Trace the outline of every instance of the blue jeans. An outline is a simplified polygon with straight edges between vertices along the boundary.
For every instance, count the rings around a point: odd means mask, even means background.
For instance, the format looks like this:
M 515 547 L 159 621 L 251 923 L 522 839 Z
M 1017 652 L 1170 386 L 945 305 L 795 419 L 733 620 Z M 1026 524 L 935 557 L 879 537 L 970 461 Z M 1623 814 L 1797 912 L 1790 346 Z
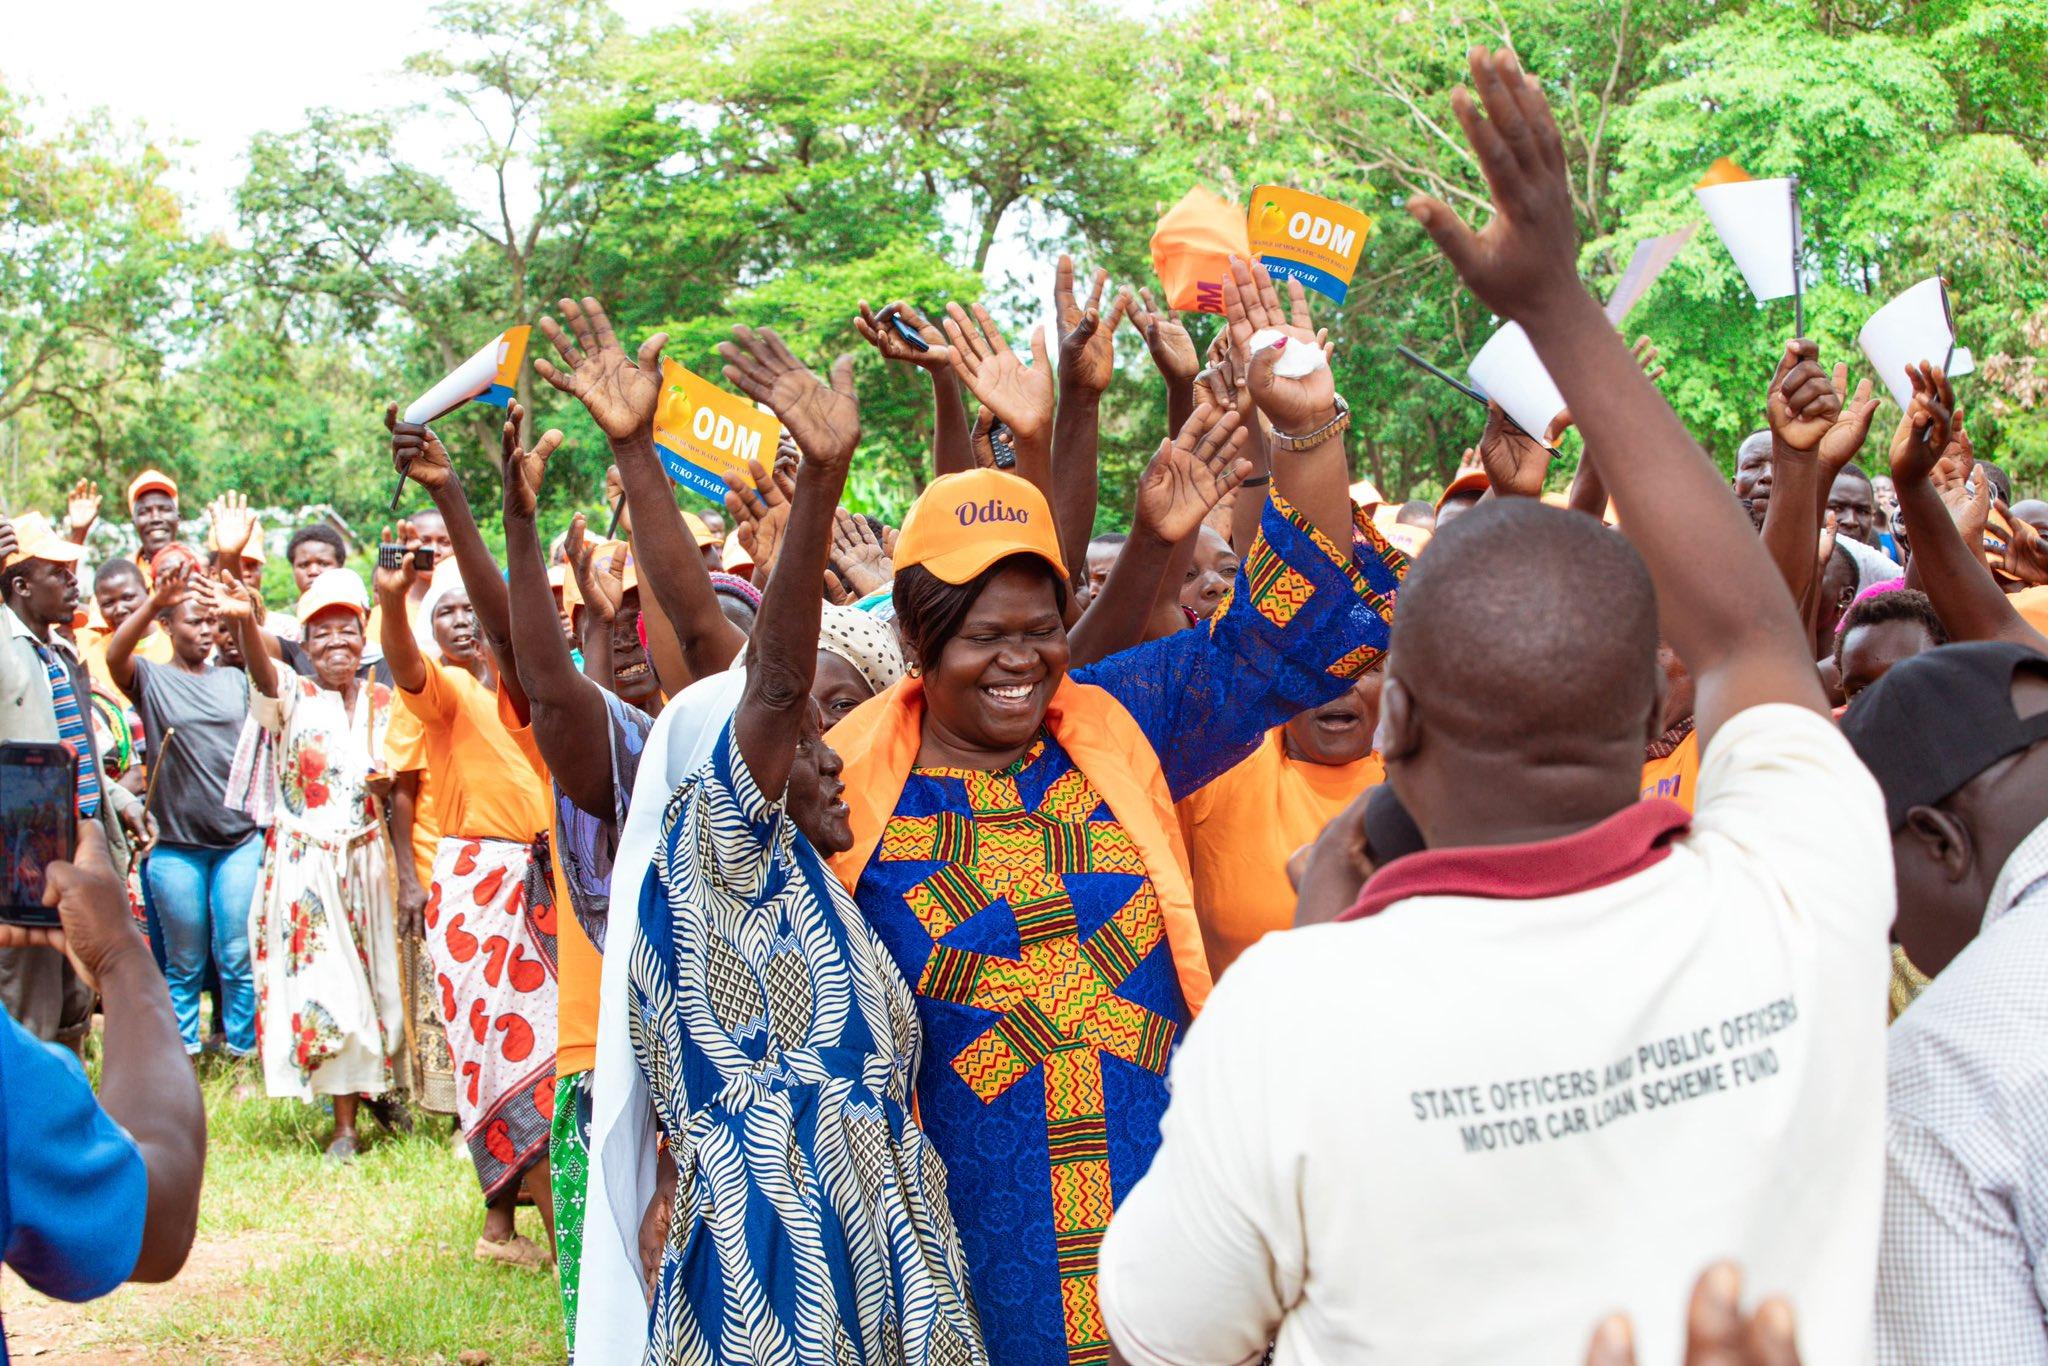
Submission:
M 255 995 L 247 926 L 261 868 L 263 841 L 260 832 L 227 849 L 159 843 L 150 853 L 143 872 L 165 947 L 167 981 L 179 1029 L 188 1054 L 200 1052 L 199 1001 L 210 955 L 221 979 L 225 1039 L 230 1052 L 244 1057 L 255 1051 Z

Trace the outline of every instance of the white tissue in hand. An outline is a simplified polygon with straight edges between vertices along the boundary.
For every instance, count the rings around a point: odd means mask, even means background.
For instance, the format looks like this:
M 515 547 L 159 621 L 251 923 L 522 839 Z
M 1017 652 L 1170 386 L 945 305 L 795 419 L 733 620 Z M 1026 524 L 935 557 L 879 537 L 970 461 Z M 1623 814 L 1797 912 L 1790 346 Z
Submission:
M 1247 345 L 1247 357 L 1254 357 L 1286 336 L 1289 344 L 1276 360 L 1273 373 L 1281 378 L 1302 378 L 1325 366 L 1326 358 L 1320 346 L 1291 337 L 1276 328 L 1263 328 L 1254 333 Z

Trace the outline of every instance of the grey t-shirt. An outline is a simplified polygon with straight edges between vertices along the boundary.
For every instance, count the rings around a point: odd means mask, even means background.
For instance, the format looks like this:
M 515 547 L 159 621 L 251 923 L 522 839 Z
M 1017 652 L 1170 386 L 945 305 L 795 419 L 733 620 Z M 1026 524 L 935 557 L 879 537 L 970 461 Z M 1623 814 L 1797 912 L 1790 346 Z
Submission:
M 215 665 L 198 674 L 135 659 L 136 703 L 146 733 L 154 790 L 149 804 L 164 843 L 220 849 L 238 844 L 256 830 L 247 815 L 226 805 L 227 781 L 249 709 L 249 683 L 242 669 Z M 166 731 L 176 730 L 165 747 Z

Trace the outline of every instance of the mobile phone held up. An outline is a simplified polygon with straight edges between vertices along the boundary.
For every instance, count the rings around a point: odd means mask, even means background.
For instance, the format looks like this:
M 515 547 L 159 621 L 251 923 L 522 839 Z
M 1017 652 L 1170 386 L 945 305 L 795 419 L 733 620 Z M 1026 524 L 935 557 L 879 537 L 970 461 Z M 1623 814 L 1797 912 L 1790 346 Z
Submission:
M 932 348 L 917 329 L 904 320 L 900 313 L 889 313 L 889 322 L 900 337 L 909 345 L 919 352 L 927 352 Z
M 407 551 L 404 546 L 396 543 L 382 543 L 378 549 L 378 568 L 389 570 L 400 568 Z M 422 575 L 431 574 L 435 563 L 435 548 L 430 546 L 420 546 L 412 552 L 415 570 Z
M 0 923 L 47 928 L 60 923 L 55 909 L 42 905 L 48 867 L 55 862 L 72 860 L 76 852 L 76 803 L 77 757 L 67 745 L 8 741 L 0 744 Z

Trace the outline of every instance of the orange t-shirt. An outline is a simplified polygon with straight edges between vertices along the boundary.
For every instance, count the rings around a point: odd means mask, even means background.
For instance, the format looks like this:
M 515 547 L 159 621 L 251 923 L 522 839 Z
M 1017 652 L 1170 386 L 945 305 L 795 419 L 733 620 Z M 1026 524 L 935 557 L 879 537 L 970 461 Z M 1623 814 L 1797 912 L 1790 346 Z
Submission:
M 2009 595 L 2008 601 L 2030 627 L 2048 635 L 2048 586 L 2034 586 Z
M 1287 756 L 1283 727 L 1272 730 L 1254 753 L 1232 769 L 1177 804 L 1193 872 L 1194 898 L 1212 973 L 1219 978 L 1236 957 L 1264 934 L 1293 926 L 1296 898 L 1287 874 L 1287 861 L 1362 792 L 1384 780 L 1384 766 L 1376 752 L 1345 765 L 1319 765 Z
M 435 803 L 433 775 L 429 770 L 428 749 L 424 725 L 408 707 L 393 707 L 385 738 L 385 765 L 393 773 L 417 772 L 419 776 L 412 831 L 412 851 L 418 879 L 423 888 L 432 885 L 432 869 L 440 834 L 440 825 Z
M 1697 730 L 1691 732 L 1664 758 L 1647 760 L 1643 765 L 1641 793 L 1642 799 L 1663 798 L 1677 802 L 1689 812 L 1694 809 L 1700 760 Z
M 528 841 L 549 826 L 547 792 L 500 716 L 498 696 L 467 671 L 426 660 L 424 686 L 418 694 L 399 689 L 403 710 L 410 710 L 422 723 L 427 757 L 426 768 L 435 781 L 438 822 L 442 836 Z

